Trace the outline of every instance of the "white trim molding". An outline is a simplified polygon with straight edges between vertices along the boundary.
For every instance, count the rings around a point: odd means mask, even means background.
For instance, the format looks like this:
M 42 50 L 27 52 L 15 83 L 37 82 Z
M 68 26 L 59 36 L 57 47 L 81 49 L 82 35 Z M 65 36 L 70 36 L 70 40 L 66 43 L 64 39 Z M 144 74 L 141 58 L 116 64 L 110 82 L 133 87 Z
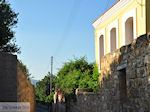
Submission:
M 121 10 L 119 9 L 121 9 L 127 5 L 130 1 L 133 1 L 131 0 L 121 0 L 119 1 L 113 6 L 108 10 L 101 16 L 91 24 L 95 27 L 93 28 L 95 28 L 106 20 L 108 19 L 119 11 Z
M 136 8 L 135 8 L 130 11 L 124 14 L 123 19 L 123 45 L 125 45 L 125 24 L 127 20 L 131 17 L 133 17 L 133 39 L 136 39 Z
M 108 33 L 109 38 L 108 36 L 109 40 L 108 38 L 109 41 L 109 52 L 111 52 L 111 48 L 110 47 L 111 47 L 111 43 L 110 38 L 111 38 L 110 34 L 112 29 L 115 28 L 116 28 L 116 49 L 118 49 L 118 19 L 117 19 L 111 23 L 108 27 L 108 31 L 109 35 Z
M 98 42 L 97 46 L 98 44 L 98 70 L 100 73 L 100 65 L 101 67 L 100 60 L 100 44 L 99 40 L 102 35 L 103 35 L 104 41 L 104 56 L 105 54 L 105 28 L 99 31 L 98 32 L 98 37 L 97 35 L 98 41 L 96 42 Z

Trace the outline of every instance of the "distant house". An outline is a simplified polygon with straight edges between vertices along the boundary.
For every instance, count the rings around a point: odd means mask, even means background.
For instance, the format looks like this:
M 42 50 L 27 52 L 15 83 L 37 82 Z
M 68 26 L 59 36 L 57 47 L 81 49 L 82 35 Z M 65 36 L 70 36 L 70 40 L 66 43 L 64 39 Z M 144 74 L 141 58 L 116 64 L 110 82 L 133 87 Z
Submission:
M 113 51 L 125 45 L 129 44 L 135 39 L 141 35 L 150 32 L 150 0 L 118 0 L 118 2 L 117 2 L 103 14 L 97 19 L 92 23 L 95 29 L 95 45 L 96 55 L 95 53 L 96 59 L 96 63 L 97 63 L 99 67 L 99 72 L 101 67 L 101 65 L 100 67 L 101 59 L 104 55 Z

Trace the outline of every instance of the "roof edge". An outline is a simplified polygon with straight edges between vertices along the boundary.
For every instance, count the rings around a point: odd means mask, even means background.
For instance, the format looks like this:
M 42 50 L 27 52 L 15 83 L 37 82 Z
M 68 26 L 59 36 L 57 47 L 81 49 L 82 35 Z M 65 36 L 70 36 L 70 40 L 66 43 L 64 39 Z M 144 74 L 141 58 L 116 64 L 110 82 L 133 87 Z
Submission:
M 93 24 L 100 18 L 107 12 L 117 4 L 122 0 L 119 0 L 109 8 L 101 15 L 93 22 L 91 23 Z

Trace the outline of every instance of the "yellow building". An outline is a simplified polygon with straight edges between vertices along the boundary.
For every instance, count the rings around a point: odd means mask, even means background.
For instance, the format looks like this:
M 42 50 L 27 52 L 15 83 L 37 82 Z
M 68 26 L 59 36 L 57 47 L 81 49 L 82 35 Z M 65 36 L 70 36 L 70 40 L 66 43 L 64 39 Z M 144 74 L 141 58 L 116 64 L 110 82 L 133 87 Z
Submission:
M 145 34 L 149 32 L 150 32 L 150 0 L 120 0 L 116 3 L 110 8 L 102 15 L 92 23 L 95 29 L 95 49 L 96 63 L 98 64 L 99 70 L 100 72 L 100 67 L 101 59 L 104 55 L 113 51 L 125 45 L 129 44 L 135 39 L 141 35 Z

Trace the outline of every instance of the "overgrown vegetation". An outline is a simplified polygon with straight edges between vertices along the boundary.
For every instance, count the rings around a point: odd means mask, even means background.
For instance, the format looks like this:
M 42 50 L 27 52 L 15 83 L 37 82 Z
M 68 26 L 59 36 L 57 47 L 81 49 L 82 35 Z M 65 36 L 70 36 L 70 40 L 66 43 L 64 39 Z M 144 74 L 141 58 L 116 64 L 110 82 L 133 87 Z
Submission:
M 86 59 L 85 57 L 81 57 L 83 58 L 71 60 L 68 62 L 64 64 L 64 65 L 58 73 L 58 79 L 57 77 L 56 87 L 62 89 L 63 89 L 63 91 L 66 96 L 74 96 L 76 88 L 85 88 L 89 91 L 93 92 L 97 92 L 99 87 L 98 84 L 98 78 L 100 74 L 98 72 L 98 68 L 94 65 L 96 64 L 89 64 Z
M 18 15 L 18 13 L 15 13 L 10 6 L 10 4 L 5 0 L 0 0 L 0 50 L 1 52 L 16 53 L 20 53 L 20 48 L 14 43 L 16 42 L 15 39 L 14 35 L 15 33 L 13 30 L 13 29 L 16 25 L 18 21 L 17 17 Z
M 66 96 L 67 99 L 71 99 L 74 98 L 75 94 L 75 90 L 78 88 L 86 88 L 88 91 L 93 92 L 97 92 L 99 87 L 98 82 L 98 78 L 100 74 L 98 72 L 98 68 L 94 65 L 96 64 L 89 64 L 86 59 L 85 57 L 81 57 L 83 58 L 71 60 L 63 65 L 63 66 L 57 74 L 57 77 L 53 75 L 53 92 L 50 96 L 50 76 L 48 75 L 43 78 L 45 79 L 43 79 L 36 84 L 35 93 L 36 91 L 36 101 L 45 102 L 45 103 L 53 101 L 54 90 L 57 90 L 58 94 L 62 94 Z

